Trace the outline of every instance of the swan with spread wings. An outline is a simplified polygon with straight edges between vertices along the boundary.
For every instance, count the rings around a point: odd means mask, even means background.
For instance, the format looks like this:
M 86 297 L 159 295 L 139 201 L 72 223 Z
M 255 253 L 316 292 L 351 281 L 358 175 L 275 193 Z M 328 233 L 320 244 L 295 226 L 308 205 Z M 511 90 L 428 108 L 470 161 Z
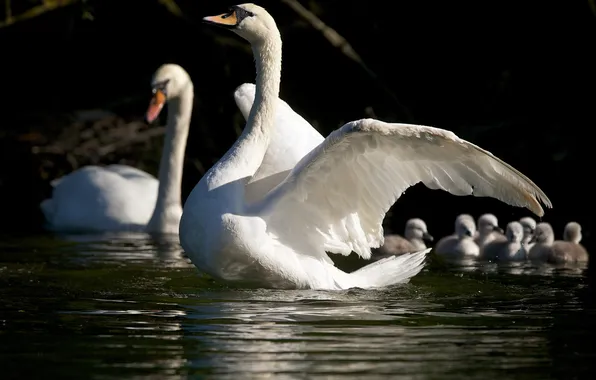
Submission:
M 348 122 L 306 153 L 291 169 L 283 173 L 283 179 L 265 193 L 248 194 L 256 174 L 260 172 L 275 132 L 275 116 L 281 76 L 281 37 L 275 21 L 266 10 L 252 3 L 233 6 L 227 13 L 204 18 L 205 22 L 229 29 L 250 42 L 255 58 L 257 75 L 254 100 L 243 133 L 228 151 L 201 179 L 186 200 L 180 225 L 180 238 L 183 248 L 197 267 L 218 279 L 263 287 L 284 288 L 338 289 L 379 287 L 406 282 L 421 270 L 429 249 L 379 260 L 349 274 L 336 268 L 327 253 L 347 255 L 353 252 L 366 259 L 370 258 L 372 249 L 383 244 L 382 221 L 386 213 L 406 189 L 420 182 L 433 189 L 443 189 L 455 195 L 469 195 L 493 197 L 511 205 L 526 207 L 541 217 L 544 212 L 540 202 L 551 208 L 548 197 L 527 177 L 490 153 L 446 130 L 425 126 L 386 123 L 372 118 Z M 285 140 L 298 144 L 300 138 L 287 129 Z

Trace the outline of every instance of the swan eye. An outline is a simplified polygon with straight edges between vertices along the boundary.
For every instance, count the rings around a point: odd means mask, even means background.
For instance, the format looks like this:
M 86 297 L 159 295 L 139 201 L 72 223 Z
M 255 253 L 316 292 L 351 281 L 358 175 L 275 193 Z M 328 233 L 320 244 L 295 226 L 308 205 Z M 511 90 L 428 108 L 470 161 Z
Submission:
M 155 84 L 154 85 L 152 89 L 152 93 L 155 94 L 159 91 L 163 93 L 165 95 L 167 95 L 166 87 L 169 82 L 169 79 L 164 80 Z
M 255 14 L 240 7 L 238 7 L 235 9 L 237 21 L 238 24 L 244 20 L 246 18 L 255 16 Z

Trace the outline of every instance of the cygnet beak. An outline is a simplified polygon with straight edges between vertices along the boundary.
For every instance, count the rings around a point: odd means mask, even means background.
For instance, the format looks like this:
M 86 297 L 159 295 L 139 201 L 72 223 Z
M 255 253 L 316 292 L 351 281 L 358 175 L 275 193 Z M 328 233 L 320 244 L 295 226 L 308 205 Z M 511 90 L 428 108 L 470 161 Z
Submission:
M 434 237 L 427 232 L 424 232 L 423 235 L 423 240 L 425 240 L 431 242 L 434 240 Z

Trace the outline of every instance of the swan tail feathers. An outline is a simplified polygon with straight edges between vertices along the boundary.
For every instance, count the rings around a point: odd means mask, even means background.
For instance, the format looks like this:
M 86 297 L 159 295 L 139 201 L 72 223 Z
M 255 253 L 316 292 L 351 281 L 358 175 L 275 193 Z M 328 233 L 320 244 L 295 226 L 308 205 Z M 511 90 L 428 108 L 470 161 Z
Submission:
M 376 287 L 380 287 L 409 282 L 410 278 L 416 275 L 423 269 L 425 257 L 431 251 L 431 247 L 417 252 L 408 253 L 397 256 L 391 256 L 372 263 L 350 274 L 355 283 L 363 284 L 359 286 L 365 288 Z

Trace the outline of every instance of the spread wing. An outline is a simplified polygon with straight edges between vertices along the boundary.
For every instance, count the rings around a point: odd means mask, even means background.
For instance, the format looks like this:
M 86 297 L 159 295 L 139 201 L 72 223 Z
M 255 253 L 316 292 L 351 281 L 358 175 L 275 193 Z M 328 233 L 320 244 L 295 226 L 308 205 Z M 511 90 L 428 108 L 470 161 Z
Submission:
M 392 124 L 372 119 L 363 119 L 348 123 L 331 134 L 299 162 L 285 179 L 262 199 L 251 206 L 251 212 L 265 219 L 271 235 L 304 252 L 311 252 L 316 258 L 331 262 L 325 251 L 347 255 L 353 251 L 364 258 L 370 258 L 370 248 L 379 247 L 383 241 L 382 221 L 387 211 L 408 187 L 421 182 L 431 189 L 442 189 L 458 196 L 469 195 L 495 198 L 511 205 L 525 207 L 541 217 L 544 213 L 539 201 L 552 208 L 549 199 L 530 179 L 486 150 L 459 138 L 452 132 L 432 127 L 403 124 Z

